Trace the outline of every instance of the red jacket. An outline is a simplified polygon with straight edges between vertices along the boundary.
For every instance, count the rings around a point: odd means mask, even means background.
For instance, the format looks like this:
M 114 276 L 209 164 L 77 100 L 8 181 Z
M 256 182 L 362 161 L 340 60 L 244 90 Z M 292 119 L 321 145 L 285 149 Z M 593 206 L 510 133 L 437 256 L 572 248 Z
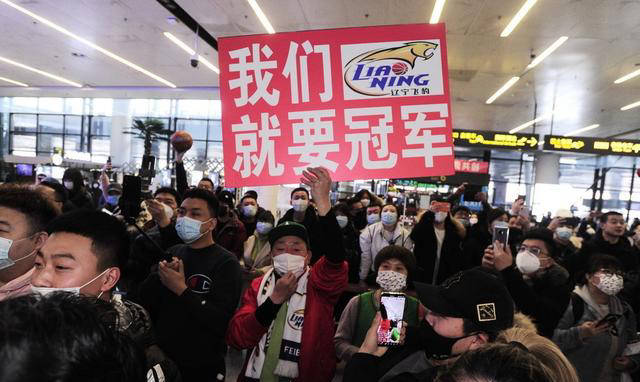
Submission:
M 347 285 L 348 277 L 348 267 L 346 261 L 338 264 L 328 261 L 326 257 L 322 257 L 316 264 L 311 267 L 307 290 L 299 363 L 299 376 L 295 381 L 301 382 L 310 381 L 331 381 L 335 373 L 336 359 L 333 341 L 334 333 L 333 309 L 340 295 Z M 253 280 L 250 286 L 245 292 L 242 298 L 242 306 L 236 312 L 229 325 L 227 333 L 227 344 L 239 349 L 253 349 L 268 330 L 257 321 L 255 314 L 257 307 L 257 295 L 262 279 L 262 277 Z M 244 381 L 245 368 L 252 352 L 248 352 L 242 371 L 237 381 Z

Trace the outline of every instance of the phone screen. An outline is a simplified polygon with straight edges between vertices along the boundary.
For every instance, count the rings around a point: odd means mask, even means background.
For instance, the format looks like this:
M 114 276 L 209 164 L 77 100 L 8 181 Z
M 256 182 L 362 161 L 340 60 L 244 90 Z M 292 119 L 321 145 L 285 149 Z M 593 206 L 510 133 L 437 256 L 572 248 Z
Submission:
M 381 298 L 381 307 L 380 307 L 382 318 L 377 331 L 378 345 L 383 346 L 392 346 L 400 344 L 400 338 L 406 298 L 404 294 L 398 293 L 382 293 Z
M 613 327 L 620 318 L 622 316 L 618 314 L 609 313 L 604 318 L 597 322 L 596 326 L 601 326 L 607 324 Z
M 509 231 L 508 224 L 503 222 L 497 222 L 494 227 L 493 237 L 492 242 L 493 243 L 497 241 L 503 244 L 503 248 L 506 248 L 507 242 L 508 244 Z

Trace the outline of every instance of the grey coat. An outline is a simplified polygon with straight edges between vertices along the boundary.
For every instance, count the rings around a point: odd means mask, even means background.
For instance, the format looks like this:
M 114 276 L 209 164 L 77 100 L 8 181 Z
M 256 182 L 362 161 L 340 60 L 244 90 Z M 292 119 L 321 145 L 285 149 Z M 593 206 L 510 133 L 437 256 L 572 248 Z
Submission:
M 613 369 L 613 360 L 617 357 L 621 356 L 627 344 L 636 339 L 636 320 L 634 312 L 629 305 L 613 296 L 609 305 L 611 313 L 623 314 L 616 324 L 618 336 L 613 335 L 610 331 L 584 340 L 579 337 L 578 326 L 587 321 L 598 321 L 604 317 L 588 304 L 584 302 L 584 311 L 582 317 L 576 322 L 573 312 L 573 307 L 570 302 L 554 333 L 553 340 L 560 348 L 575 367 L 582 382 L 619 382 L 621 374 Z M 640 355 L 629 356 L 636 365 L 640 365 Z

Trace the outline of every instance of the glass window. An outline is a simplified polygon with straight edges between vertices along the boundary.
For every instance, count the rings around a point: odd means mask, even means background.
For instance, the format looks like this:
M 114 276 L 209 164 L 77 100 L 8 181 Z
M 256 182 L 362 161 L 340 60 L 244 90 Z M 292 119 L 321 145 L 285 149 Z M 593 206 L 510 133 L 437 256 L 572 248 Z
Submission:
M 91 136 L 110 136 L 111 128 L 111 117 L 93 117 L 91 123 Z
M 151 111 L 150 104 L 151 100 L 147 99 L 131 99 L 130 102 L 130 109 L 133 115 L 141 116 L 145 117 L 149 116 Z
M 64 98 L 64 114 L 71 114 L 80 115 L 84 114 L 84 98 Z
M 36 132 L 37 119 L 36 115 L 32 114 L 13 114 L 12 117 L 13 118 L 12 123 L 12 131 L 19 132 Z
M 95 115 L 106 116 L 113 116 L 113 99 L 107 98 L 96 98 L 92 100 L 91 114 Z
M 104 155 L 108 156 L 110 153 L 110 145 L 111 141 L 108 139 L 96 138 L 92 138 L 91 143 L 91 151 L 92 155 Z
M 158 99 L 156 100 L 151 100 L 150 111 L 148 115 L 156 116 L 161 117 L 167 117 L 171 116 L 171 99 Z
M 205 158 L 206 148 L 206 142 L 204 141 L 194 141 L 193 144 L 192 148 L 185 154 L 185 157 L 192 158 L 203 159 Z
M 39 132 L 48 133 L 63 133 L 63 115 L 39 115 L 38 120 L 39 127 L 38 130 Z
M 11 146 L 14 155 L 21 155 L 15 152 L 17 151 L 25 152 L 31 152 L 35 155 L 36 142 L 36 138 L 35 134 L 31 135 L 13 135 L 11 141 Z
M 209 115 L 211 104 L 209 100 L 192 100 L 182 99 L 178 100 L 177 111 L 177 117 L 182 118 L 207 118 Z
M 11 111 L 15 112 L 38 113 L 38 99 L 34 97 L 14 97 L 12 100 Z
M 78 135 L 82 133 L 82 117 L 78 116 L 65 116 L 65 134 L 78 134 Z
M 81 137 L 79 136 L 65 136 L 65 152 L 75 151 L 76 152 L 82 152 L 83 150 L 81 144 Z
M 49 154 L 54 152 L 54 149 L 63 149 L 63 140 L 62 135 L 52 134 L 39 134 L 38 139 L 38 145 L 37 150 L 39 154 Z
M 222 141 L 222 133 L 221 120 L 209 120 L 209 135 L 208 139 L 214 141 Z
M 217 159 L 222 160 L 223 156 L 223 149 L 222 142 L 209 142 L 207 148 L 207 159 Z
M 38 111 L 40 113 L 51 113 L 62 114 L 64 111 L 64 98 L 55 98 L 43 97 L 39 98 Z
M 177 119 L 177 130 L 183 130 L 187 131 L 191 135 L 194 140 L 207 140 L 207 120 L 193 120 Z

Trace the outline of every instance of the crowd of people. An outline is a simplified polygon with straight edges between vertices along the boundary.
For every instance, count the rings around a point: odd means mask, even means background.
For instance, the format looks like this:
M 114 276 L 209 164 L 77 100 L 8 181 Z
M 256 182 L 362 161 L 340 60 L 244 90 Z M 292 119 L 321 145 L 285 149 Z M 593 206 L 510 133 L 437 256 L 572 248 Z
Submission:
M 204 177 L 194 189 L 187 186 L 186 173 L 178 155 L 176 188 L 161 187 L 143 201 L 144 209 L 135 223 L 122 217 L 122 187 L 103 172 L 97 193 L 87 188 L 80 170 L 68 169 L 61 180 L 39 176 L 35 185 L 5 184 L 0 186 L 0 317 L 0 381 L 224 381 L 228 376 L 226 357 L 230 347 L 241 351 L 245 358 L 238 381 L 459 381 L 605 382 L 638 380 L 640 353 L 636 313 L 640 307 L 640 222 L 629 227 L 619 212 L 593 213 L 581 219 L 564 209 L 539 223 L 528 215 L 520 198 L 507 210 L 492 207 L 483 193 L 475 195 L 482 208 L 475 212 L 458 202 L 466 187 L 461 184 L 452 195 L 432 195 L 428 209 L 417 212 L 413 227 L 402 223 L 403 207 L 394 195 L 377 195 L 364 189 L 331 205 L 331 174 L 324 168 L 309 168 L 290 196 L 291 208 L 282 216 L 259 205 L 259 195 L 250 189 L 236 202 L 236 195 Z M 380 344 L 380 326 L 389 319 L 381 295 L 405 296 L 396 345 Z M 497 241 L 494 232 L 508 227 L 509 235 Z

